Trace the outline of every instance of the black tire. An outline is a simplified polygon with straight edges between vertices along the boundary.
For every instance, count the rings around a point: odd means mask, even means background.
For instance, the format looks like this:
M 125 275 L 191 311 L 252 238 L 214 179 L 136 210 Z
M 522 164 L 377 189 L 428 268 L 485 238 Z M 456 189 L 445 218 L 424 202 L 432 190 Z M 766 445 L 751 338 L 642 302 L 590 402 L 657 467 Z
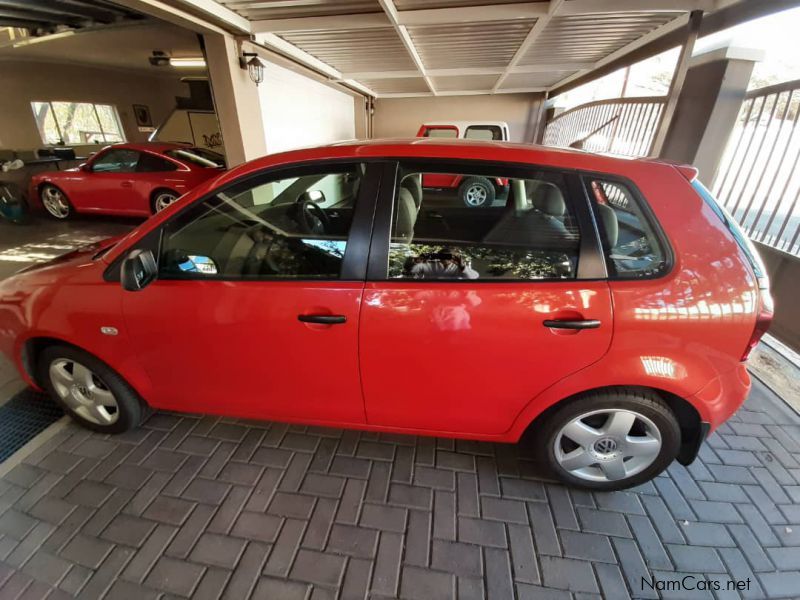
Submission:
M 491 206 L 495 199 L 496 193 L 495 187 L 488 179 L 481 177 L 467 177 L 461 184 L 458 191 L 459 197 L 464 205 L 470 208 L 483 208 Z M 470 192 L 477 191 L 478 199 Z
M 535 443 L 542 462 L 551 474 L 568 485 L 595 490 L 608 491 L 620 490 L 639 485 L 655 477 L 670 465 L 677 455 L 681 439 L 680 427 L 671 409 L 655 394 L 640 390 L 621 389 L 593 392 L 566 403 L 549 414 L 537 430 Z M 649 420 L 657 429 L 661 439 L 661 447 L 654 459 L 646 468 L 627 477 L 615 480 L 596 481 L 574 475 L 561 465 L 556 455 L 556 444 L 575 444 L 568 437 L 559 439 L 559 435 L 564 427 L 579 416 L 598 411 L 615 409 L 635 412 Z M 642 428 L 648 426 L 638 417 L 633 428 Z M 588 469 L 602 472 L 599 461 Z M 602 412 L 590 418 L 606 419 Z M 560 445 L 564 453 L 570 449 Z
M 63 409 L 69 415 L 81 425 L 91 430 L 103 433 L 122 433 L 139 426 L 150 414 L 151 410 L 133 389 L 126 383 L 122 377 L 102 361 L 87 352 L 71 346 L 63 345 L 54 345 L 46 347 L 39 355 L 37 362 L 37 380 Z M 85 419 L 64 402 L 56 390 L 50 375 L 50 366 L 58 360 L 76 361 L 90 370 L 101 379 L 106 388 L 113 394 L 117 405 L 117 417 L 114 423 L 107 425 L 98 424 Z
M 174 197 L 173 202 L 179 198 L 181 194 L 178 193 L 173 190 L 166 188 L 160 188 L 153 191 L 150 199 L 151 213 L 154 215 L 164 209 L 157 209 L 157 203 L 159 196 L 164 194 L 168 194 Z
M 39 190 L 39 198 L 45 213 L 50 218 L 57 220 L 66 220 L 74 216 L 75 211 L 67 195 L 58 186 L 48 183 L 41 186 Z M 66 211 L 61 217 L 50 209 L 45 202 L 45 197 L 49 190 L 53 190 L 60 194 L 66 207 Z

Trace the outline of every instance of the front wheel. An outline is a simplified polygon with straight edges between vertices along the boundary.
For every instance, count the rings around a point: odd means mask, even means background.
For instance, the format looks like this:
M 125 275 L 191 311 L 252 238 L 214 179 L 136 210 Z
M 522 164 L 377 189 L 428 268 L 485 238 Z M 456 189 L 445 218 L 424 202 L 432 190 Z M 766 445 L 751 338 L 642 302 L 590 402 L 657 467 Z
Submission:
M 74 419 L 86 428 L 103 433 L 121 433 L 138 426 L 149 413 L 147 406 L 121 377 L 106 364 L 84 351 L 68 346 L 54 345 L 43 350 L 38 361 L 37 378 L 57 403 Z
M 544 423 L 538 440 L 544 463 L 557 478 L 568 484 L 596 490 L 613 491 L 635 486 L 651 479 L 667 468 L 676 456 L 680 445 L 680 427 L 672 411 L 656 395 L 640 391 L 620 390 L 593 393 L 568 403 L 554 411 Z
M 459 188 L 459 196 L 464 205 L 470 208 L 481 208 L 490 207 L 495 199 L 496 192 L 494 186 L 488 179 L 481 177 L 469 177 L 463 181 Z
M 40 188 L 40 196 L 41 202 L 48 215 L 53 218 L 60 220 L 65 220 L 72 216 L 73 210 L 72 206 L 67 197 L 61 189 L 51 184 L 46 184 Z

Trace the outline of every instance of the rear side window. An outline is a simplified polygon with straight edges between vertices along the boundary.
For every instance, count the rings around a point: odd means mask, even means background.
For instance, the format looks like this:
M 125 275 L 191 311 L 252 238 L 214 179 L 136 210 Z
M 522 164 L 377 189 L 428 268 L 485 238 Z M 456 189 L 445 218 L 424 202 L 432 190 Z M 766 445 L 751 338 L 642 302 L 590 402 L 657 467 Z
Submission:
M 427 127 L 422 137 L 437 138 L 458 138 L 458 129 L 455 127 Z
M 478 175 L 467 170 L 459 172 L 434 172 L 410 167 L 401 169 L 396 190 L 392 224 L 388 274 L 390 279 L 464 280 L 539 280 L 576 278 L 580 241 L 579 228 L 563 176 L 558 173 L 531 170 L 524 178 L 511 178 L 500 168 L 495 173 Z
M 137 166 L 137 172 L 167 172 L 177 170 L 177 165 L 166 159 L 147 153 L 142 153 Z
M 618 279 L 633 279 L 650 278 L 664 273 L 669 268 L 665 247 L 644 211 L 642 204 L 630 187 L 618 181 L 591 177 L 586 180 L 593 202 L 593 206 L 609 271 L 609 276 Z

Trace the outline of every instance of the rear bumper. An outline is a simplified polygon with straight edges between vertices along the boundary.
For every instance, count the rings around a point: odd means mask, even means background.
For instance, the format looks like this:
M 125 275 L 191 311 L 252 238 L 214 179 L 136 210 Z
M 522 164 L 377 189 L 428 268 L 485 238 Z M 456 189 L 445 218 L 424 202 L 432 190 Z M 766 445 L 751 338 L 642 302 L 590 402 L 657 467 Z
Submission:
M 751 389 L 751 381 L 745 363 L 740 363 L 734 369 L 715 378 L 688 400 L 694 405 L 700 414 L 701 420 L 709 423 L 712 432 L 739 409 L 746 399 Z

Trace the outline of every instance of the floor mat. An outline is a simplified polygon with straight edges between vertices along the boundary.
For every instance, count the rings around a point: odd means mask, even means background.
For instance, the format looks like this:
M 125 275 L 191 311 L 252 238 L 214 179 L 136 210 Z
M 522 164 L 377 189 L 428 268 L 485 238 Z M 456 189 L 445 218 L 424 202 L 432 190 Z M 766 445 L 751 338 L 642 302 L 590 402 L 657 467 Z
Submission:
M 0 408 L 0 464 L 43 430 L 63 416 L 64 411 L 46 395 L 32 390 L 28 389 L 20 392 Z

